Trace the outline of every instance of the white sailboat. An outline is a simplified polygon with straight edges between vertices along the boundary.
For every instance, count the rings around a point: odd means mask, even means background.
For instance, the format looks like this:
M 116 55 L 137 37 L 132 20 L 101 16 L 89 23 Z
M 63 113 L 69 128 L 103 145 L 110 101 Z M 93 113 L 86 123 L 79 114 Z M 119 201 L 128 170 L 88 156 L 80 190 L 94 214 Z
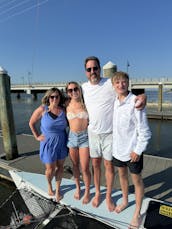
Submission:
M 50 217 L 44 220 L 44 225 L 48 224 L 53 217 L 61 210 L 62 207 L 66 207 L 79 213 L 79 214 L 83 214 L 87 217 L 91 219 L 91 218 L 105 225 L 109 226 L 109 228 L 114 228 L 125 229 L 129 227 L 131 221 L 135 206 L 135 198 L 134 194 L 129 194 L 129 206 L 124 210 L 118 214 L 114 212 L 109 212 L 106 207 L 105 198 L 106 191 L 106 187 L 101 186 L 101 202 L 98 208 L 93 208 L 91 202 L 89 204 L 83 205 L 81 200 L 76 200 L 73 198 L 75 190 L 75 184 L 73 180 L 63 178 L 61 186 L 61 193 L 63 194 L 63 198 L 58 205 L 61 206 L 59 211 L 59 208 L 55 210 Z M 139 229 L 150 228 L 167 228 L 171 228 L 172 224 L 172 207 L 168 204 L 161 201 L 156 200 L 149 198 L 144 198 L 141 211 L 141 216 L 142 220 Z M 26 189 L 30 192 L 34 192 L 37 193 L 44 198 L 49 199 L 53 198 L 47 194 L 47 184 L 46 179 L 44 175 L 40 174 L 18 171 L 10 170 L 10 174 L 19 190 Z M 113 202 L 117 203 L 121 202 L 122 194 L 120 190 L 114 190 L 112 194 Z M 94 186 L 90 186 L 91 197 L 94 197 L 95 190 Z M 164 218 L 163 227 L 157 227 L 157 222 L 160 226 L 161 222 Z M 158 214 L 150 215 L 157 210 L 155 207 L 158 208 Z M 81 192 L 84 191 L 84 185 L 81 184 Z M 151 207 L 152 209 L 154 205 L 154 208 L 151 213 Z M 149 220 L 151 216 L 151 221 Z M 26 204 L 29 205 L 29 203 Z

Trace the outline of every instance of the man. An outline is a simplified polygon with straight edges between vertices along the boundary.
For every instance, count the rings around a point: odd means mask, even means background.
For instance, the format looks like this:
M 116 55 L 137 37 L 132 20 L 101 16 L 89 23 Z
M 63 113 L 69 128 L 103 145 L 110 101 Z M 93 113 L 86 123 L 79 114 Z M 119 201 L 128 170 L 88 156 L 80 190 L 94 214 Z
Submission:
M 107 78 L 103 78 L 100 76 L 101 70 L 99 58 L 92 56 L 85 59 L 85 69 L 88 82 L 84 83 L 82 86 L 85 103 L 89 116 L 89 122 L 88 131 L 90 152 L 90 156 L 92 159 L 92 164 L 94 172 L 94 183 L 96 192 L 91 204 L 95 207 L 98 207 L 100 200 L 100 186 L 101 166 L 102 156 L 104 159 L 105 172 L 106 186 L 107 184 L 106 201 L 107 207 L 109 211 L 115 211 L 115 206 L 111 197 L 112 190 L 114 177 L 114 169 L 111 161 L 112 159 L 112 128 L 113 112 L 113 108 L 115 97 L 115 93 L 111 83 L 111 80 Z

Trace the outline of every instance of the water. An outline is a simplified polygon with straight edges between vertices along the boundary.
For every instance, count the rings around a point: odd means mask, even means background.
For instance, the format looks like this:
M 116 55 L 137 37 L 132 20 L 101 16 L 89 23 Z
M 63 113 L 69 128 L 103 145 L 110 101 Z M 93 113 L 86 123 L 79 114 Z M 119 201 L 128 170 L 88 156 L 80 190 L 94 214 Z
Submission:
M 152 133 L 152 137 L 146 151 L 146 154 L 163 157 L 168 158 L 172 158 L 172 144 L 171 140 L 172 132 L 172 121 L 158 120 L 149 119 L 149 123 Z
M 157 103 L 158 99 L 158 89 L 146 89 L 145 92 L 146 93 L 148 102 L 155 103 Z M 167 89 L 165 90 L 164 88 L 163 93 L 163 102 L 166 103 L 172 103 L 172 90 Z
M 156 155 L 162 157 L 172 158 L 172 145 L 170 141 L 170 136 L 172 136 L 172 121 L 168 121 L 156 120 L 149 119 L 149 123 L 152 133 L 152 137 L 150 141 L 149 145 L 146 151 L 146 153 L 152 155 Z M 19 134 L 23 133 L 27 134 L 31 134 L 31 132 L 28 123 L 31 115 L 35 108 L 37 108 L 41 103 L 41 99 L 43 95 L 44 94 L 38 94 L 38 99 L 34 101 L 31 97 L 30 95 L 22 94 L 20 99 L 17 99 L 15 94 L 12 94 L 12 101 L 14 117 L 15 126 L 16 134 Z M 146 91 L 148 103 L 149 102 L 157 103 L 157 90 L 152 91 L 148 90 L 149 91 Z M 172 92 L 166 91 L 165 90 L 164 97 L 164 101 L 168 102 L 168 103 L 172 104 Z
M 30 95 L 22 94 L 20 99 L 17 99 L 15 94 L 12 94 L 12 101 L 13 109 L 14 119 L 16 134 L 20 134 L 22 133 L 27 134 L 31 134 L 31 132 L 28 123 L 31 116 L 33 112 L 41 103 L 41 99 L 43 95 L 44 94 L 38 94 L 38 99 L 34 101 Z

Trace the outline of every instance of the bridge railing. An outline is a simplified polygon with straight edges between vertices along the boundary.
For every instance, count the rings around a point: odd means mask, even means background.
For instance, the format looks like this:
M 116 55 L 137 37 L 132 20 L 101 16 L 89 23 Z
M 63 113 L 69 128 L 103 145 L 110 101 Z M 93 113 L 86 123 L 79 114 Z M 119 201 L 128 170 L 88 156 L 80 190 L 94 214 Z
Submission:
M 170 77 L 166 77 L 152 78 L 145 78 L 139 77 L 137 78 L 130 78 L 131 82 L 136 83 L 147 83 L 145 82 L 159 83 L 159 82 L 163 83 L 167 82 L 167 83 L 171 82 L 172 84 L 172 77 L 168 78 Z
M 141 89 L 141 88 L 145 90 L 145 94 L 147 95 L 147 110 L 148 114 L 154 114 L 161 113 L 166 115 L 170 115 L 172 118 L 172 78 L 168 78 L 162 77 L 160 78 L 150 78 L 146 79 L 146 78 L 143 79 L 139 78 L 135 79 L 131 79 L 130 84 L 131 88 L 135 88 Z
M 57 86 L 58 88 L 58 84 L 60 87 L 61 85 L 66 86 L 66 85 L 68 82 L 67 80 L 66 82 L 64 81 L 62 82 L 46 82 L 42 83 L 44 82 L 39 82 L 25 83 L 13 83 L 12 82 L 11 87 L 21 87 L 25 86 L 23 87 L 30 86 L 36 86 L 34 87 L 41 86 L 51 86 L 49 87 L 53 86 Z M 80 81 L 76 81 L 80 84 L 84 83 L 81 81 Z

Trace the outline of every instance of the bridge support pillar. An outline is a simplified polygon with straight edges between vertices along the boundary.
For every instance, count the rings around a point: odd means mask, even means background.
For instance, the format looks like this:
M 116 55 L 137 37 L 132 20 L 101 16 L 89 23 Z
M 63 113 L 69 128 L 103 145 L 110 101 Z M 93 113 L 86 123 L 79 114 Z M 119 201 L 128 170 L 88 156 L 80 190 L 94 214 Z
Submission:
M 20 93 L 17 93 L 17 99 L 20 99 L 21 95 L 20 97 Z
M 32 93 L 32 96 L 33 100 L 37 100 L 37 93 Z
M 27 89 L 26 92 L 26 94 L 31 94 L 31 89 Z

